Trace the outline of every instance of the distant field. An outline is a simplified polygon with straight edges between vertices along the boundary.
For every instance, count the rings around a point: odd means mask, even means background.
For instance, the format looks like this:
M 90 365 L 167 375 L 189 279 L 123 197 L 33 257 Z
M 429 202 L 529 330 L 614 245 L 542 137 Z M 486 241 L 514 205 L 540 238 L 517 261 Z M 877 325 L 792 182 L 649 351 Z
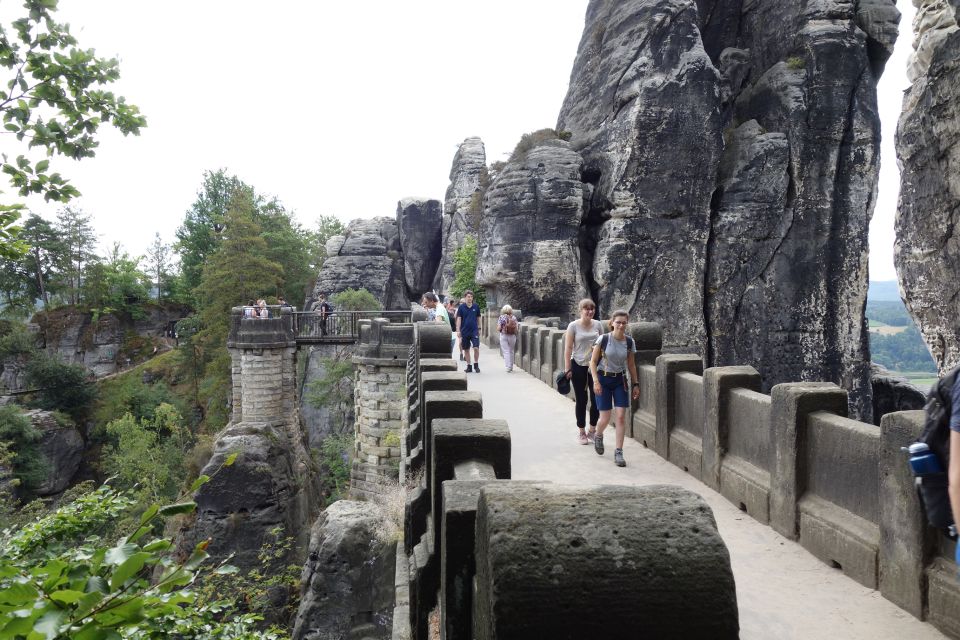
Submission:
M 875 333 L 882 335 L 895 335 L 906 331 L 908 327 L 904 326 L 892 326 L 874 321 L 870 321 L 869 331 Z
M 905 377 L 913 384 L 925 392 L 938 380 L 937 376 L 932 375 L 928 372 L 897 372 L 901 375 Z

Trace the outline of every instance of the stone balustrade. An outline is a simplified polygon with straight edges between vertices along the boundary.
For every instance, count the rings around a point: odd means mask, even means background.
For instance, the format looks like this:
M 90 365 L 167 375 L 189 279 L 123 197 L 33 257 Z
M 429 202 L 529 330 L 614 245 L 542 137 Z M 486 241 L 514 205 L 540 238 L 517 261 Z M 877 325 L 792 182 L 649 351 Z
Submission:
M 921 619 L 927 620 L 952 637 L 960 637 L 960 586 L 955 579 L 954 544 L 927 525 L 902 448 L 915 441 L 923 428 L 923 411 L 896 412 L 884 416 L 880 427 L 847 418 L 847 392 L 832 383 L 804 382 L 775 385 L 769 395 L 760 393 L 760 375 L 750 366 L 715 367 L 704 370 L 700 356 L 685 354 L 659 354 L 661 344 L 656 326 L 639 323 L 628 327 L 640 352 L 638 372 L 641 394 L 628 415 L 628 435 L 717 491 L 750 516 L 798 542 L 817 557 Z M 556 330 L 528 317 L 520 325 L 516 364 L 552 387 L 554 378 L 544 368 L 551 366 L 554 373 L 563 367 L 561 351 L 544 347 L 543 337 Z M 485 336 L 491 346 L 496 345 L 496 331 L 488 321 Z

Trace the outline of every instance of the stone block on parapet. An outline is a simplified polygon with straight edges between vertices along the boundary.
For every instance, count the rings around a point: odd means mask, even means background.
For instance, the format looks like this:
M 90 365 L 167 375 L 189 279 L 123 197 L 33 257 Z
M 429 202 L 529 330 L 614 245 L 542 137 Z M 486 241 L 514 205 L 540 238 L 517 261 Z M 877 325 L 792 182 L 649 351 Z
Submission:
M 580 487 L 494 483 L 481 488 L 476 517 L 474 628 L 472 637 L 481 640 L 505 640 L 537 638 L 670 638 L 723 640 L 737 638 L 739 631 L 736 591 L 727 548 L 719 534 L 711 510 L 700 496 L 675 486 L 626 487 L 622 486 Z M 583 615 L 584 593 L 595 603 L 621 602 L 620 606 L 609 607 L 600 615 Z M 629 604 L 622 603 L 625 594 L 629 594 Z
M 404 512 L 404 543 L 408 554 L 412 552 L 416 542 L 420 540 L 426 531 L 427 521 L 430 514 L 431 504 L 428 491 L 425 485 L 425 478 L 419 484 L 406 492 L 406 502 Z
M 526 323 L 520 324 L 520 340 L 522 349 L 518 351 L 516 358 L 516 363 L 525 371 L 529 373 L 532 355 L 532 333 L 537 325 Z
M 421 374 L 428 372 L 457 371 L 458 367 L 457 363 L 449 357 L 449 352 L 445 357 L 439 358 L 424 358 L 419 361 Z
M 937 556 L 927 571 L 929 589 L 928 594 L 928 621 L 945 634 L 952 638 L 960 638 L 960 585 L 957 580 L 957 567 L 951 560 Z
M 280 315 L 267 318 L 249 318 L 243 317 L 243 307 L 234 307 L 231 311 L 230 327 L 227 339 L 227 347 L 233 349 L 255 349 L 296 348 L 296 340 L 291 309 L 287 308 L 280 309 Z
M 423 392 L 436 391 L 463 391 L 467 390 L 467 377 L 465 373 L 460 371 L 445 371 L 440 371 L 424 372 L 421 376 L 421 383 Z
M 554 334 L 560 330 L 556 328 L 550 328 L 540 332 L 540 366 L 537 374 L 541 382 L 552 386 L 556 360 Z
M 808 414 L 818 411 L 826 411 L 842 416 L 847 416 L 847 392 L 833 383 L 817 382 L 800 382 L 775 385 L 771 391 L 771 418 L 774 447 L 774 458 L 771 476 L 770 515 L 771 527 L 790 539 L 798 539 L 798 501 L 804 489 L 800 466 L 804 458 Z
M 466 391 L 429 391 L 424 394 L 423 424 L 422 447 L 425 453 L 425 464 L 430 465 L 432 458 L 433 435 L 432 422 L 437 419 L 478 419 L 483 417 L 482 398 L 480 392 Z
M 556 316 L 549 317 L 537 317 L 535 321 L 536 324 L 541 326 L 548 327 L 556 328 L 560 326 L 561 318 Z
M 633 338 L 637 352 L 635 357 L 637 364 L 653 364 L 662 351 L 663 335 L 662 328 L 658 323 L 648 322 L 635 322 L 628 325 L 628 333 Z
M 720 490 L 722 457 L 727 448 L 729 393 L 733 388 L 744 388 L 760 392 L 762 382 L 760 375 L 752 366 L 731 366 L 729 367 L 714 367 L 706 369 L 703 374 L 705 399 L 704 414 L 704 428 L 702 440 L 702 481 L 715 490 Z
M 528 367 L 525 370 L 537 379 L 539 375 L 541 360 L 541 348 L 542 338 L 541 334 L 549 328 L 537 325 L 531 327 L 529 334 L 530 340 L 530 358 Z
M 440 598 L 440 615 L 443 638 L 471 638 L 473 601 L 472 586 L 475 569 L 474 559 L 476 514 L 481 489 L 492 483 L 533 484 L 528 481 L 487 480 L 448 480 L 442 484 L 443 502 L 443 512 L 440 560 L 441 573 Z
M 432 495 L 434 521 L 441 519 L 442 499 L 441 485 L 443 481 L 455 479 L 454 470 L 457 465 L 470 460 L 480 461 L 492 465 L 497 479 L 509 479 L 511 475 L 511 444 L 509 428 L 505 420 L 466 419 L 438 419 L 433 421 L 433 441 L 429 455 L 430 490 Z
M 667 354 L 656 357 L 656 383 L 655 387 L 656 401 L 656 436 L 654 446 L 655 452 L 662 457 L 669 460 L 669 448 L 670 432 L 675 421 L 675 414 L 676 374 L 682 372 L 701 374 L 703 370 L 703 365 L 701 357 L 693 354 Z
M 417 336 L 417 344 L 421 361 L 426 358 L 449 359 L 451 352 L 450 343 L 451 333 L 449 324 L 436 322 L 419 322 L 414 325 Z
M 925 563 L 933 554 L 938 533 L 926 524 L 925 513 L 918 497 L 913 476 L 906 461 L 907 457 L 901 449 L 915 441 L 923 429 L 925 413 L 921 411 L 887 413 L 882 419 L 879 470 L 880 483 L 879 506 L 880 511 L 879 588 L 883 596 L 918 618 L 923 618 L 926 584 Z

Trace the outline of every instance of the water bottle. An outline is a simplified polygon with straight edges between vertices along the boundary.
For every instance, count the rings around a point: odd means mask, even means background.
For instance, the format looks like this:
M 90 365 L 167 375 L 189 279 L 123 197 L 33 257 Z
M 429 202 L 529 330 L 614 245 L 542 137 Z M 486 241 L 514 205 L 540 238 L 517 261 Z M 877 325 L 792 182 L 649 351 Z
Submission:
M 926 443 L 919 442 L 915 442 L 906 449 L 910 456 L 909 463 L 915 476 L 922 476 L 931 474 L 942 473 L 943 469 L 938 458 L 930 449 Z

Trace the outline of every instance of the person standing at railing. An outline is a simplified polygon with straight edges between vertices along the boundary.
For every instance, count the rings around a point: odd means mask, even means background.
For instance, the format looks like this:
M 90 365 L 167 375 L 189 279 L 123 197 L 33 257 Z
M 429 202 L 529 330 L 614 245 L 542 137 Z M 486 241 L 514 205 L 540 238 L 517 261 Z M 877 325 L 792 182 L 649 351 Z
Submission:
M 258 311 L 258 317 L 262 319 L 269 318 L 269 311 L 265 299 L 260 299 L 257 301 Z
M 332 307 L 326 300 L 325 294 L 320 293 L 317 300 L 311 307 L 311 310 L 318 316 L 321 336 L 327 335 L 327 318 L 332 314 Z

